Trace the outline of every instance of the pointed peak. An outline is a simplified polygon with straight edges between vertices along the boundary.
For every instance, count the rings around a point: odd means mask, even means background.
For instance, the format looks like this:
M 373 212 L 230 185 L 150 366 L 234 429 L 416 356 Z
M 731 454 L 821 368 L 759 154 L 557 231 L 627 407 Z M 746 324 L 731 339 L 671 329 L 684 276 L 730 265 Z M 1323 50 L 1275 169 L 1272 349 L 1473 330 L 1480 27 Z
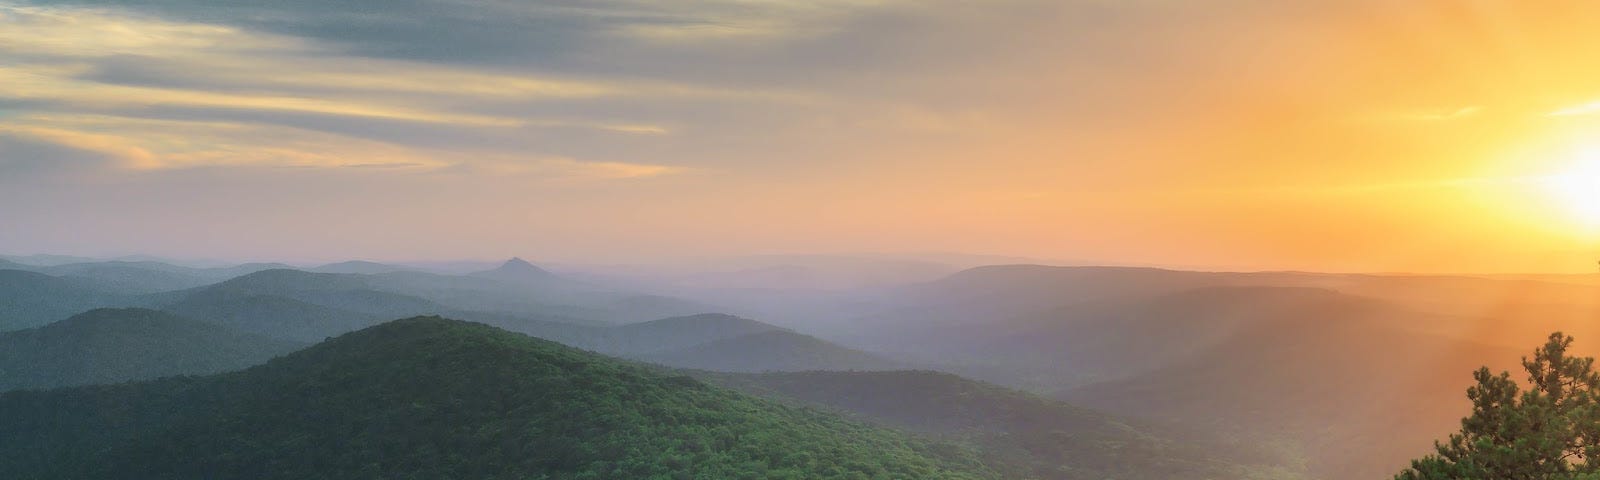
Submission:
M 474 275 L 513 281 L 530 281 L 543 280 L 556 277 L 555 275 L 519 257 L 515 257 L 505 262 L 500 266 L 492 270 L 481 272 Z
M 514 257 L 501 265 L 497 270 L 512 272 L 527 272 L 545 274 L 549 274 L 545 270 L 519 257 Z

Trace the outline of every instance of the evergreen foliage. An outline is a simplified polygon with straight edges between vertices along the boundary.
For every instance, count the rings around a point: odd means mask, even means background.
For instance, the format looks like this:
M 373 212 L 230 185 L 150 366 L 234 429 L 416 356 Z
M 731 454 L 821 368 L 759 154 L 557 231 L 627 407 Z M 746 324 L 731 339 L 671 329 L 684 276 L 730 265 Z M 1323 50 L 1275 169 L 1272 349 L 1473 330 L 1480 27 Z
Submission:
M 971 453 L 959 447 L 925 441 L 806 409 L 775 404 L 678 376 L 485 326 L 420 316 L 354 332 L 245 371 L 202 378 L 178 378 L 140 384 L 0 394 L 0 470 L 10 479 L 110 478 L 439 479 L 975 479 L 998 477 Z
M 1436 445 L 1436 453 L 1414 461 L 1409 469 L 1396 476 L 1397 480 L 1492 479 L 1600 479 L 1600 375 L 1594 372 L 1594 358 L 1575 357 L 1568 354 L 1573 338 L 1556 332 L 1529 358 L 1522 359 L 1528 385 L 1525 391 L 1506 371 L 1497 375 L 1482 367 L 1473 374 L 1478 384 L 1468 389 L 1467 395 L 1473 404 L 1473 411 L 1462 422 L 1462 430 Z

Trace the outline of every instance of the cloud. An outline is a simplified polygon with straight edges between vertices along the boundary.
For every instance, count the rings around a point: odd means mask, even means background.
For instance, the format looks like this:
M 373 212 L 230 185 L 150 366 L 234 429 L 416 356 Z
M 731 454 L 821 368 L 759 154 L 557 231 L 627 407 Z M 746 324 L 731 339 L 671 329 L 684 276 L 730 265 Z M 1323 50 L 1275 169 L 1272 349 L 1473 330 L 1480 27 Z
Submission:
M 318 15 L 250 14 L 247 7 L 220 9 L 222 16 L 184 16 L 153 6 L 148 10 L 80 5 L 39 6 L 0 1 L 0 102 L 0 132 L 115 158 L 119 167 L 149 170 L 225 166 L 436 168 L 474 161 L 459 152 L 482 150 L 485 145 L 504 144 L 526 149 L 529 130 L 592 131 L 599 135 L 658 137 L 671 134 L 669 127 L 623 114 L 588 112 L 571 104 L 601 100 L 632 103 L 654 99 L 760 98 L 766 93 L 709 88 L 636 78 L 611 79 L 537 74 L 518 69 L 466 67 L 407 59 L 365 56 L 317 37 L 263 28 L 251 20 L 295 23 L 311 21 Z M 659 175 L 667 170 L 599 161 L 587 173 L 609 179 Z M 569 166 L 542 170 L 565 176 L 584 163 L 565 153 Z M 540 102 L 564 102 L 552 109 Z
M 249 167 L 338 168 L 388 172 L 441 172 L 568 179 L 636 179 L 682 173 L 688 169 L 673 166 L 607 161 L 585 161 L 562 157 L 534 157 L 491 151 L 428 150 L 289 127 L 260 124 L 129 118 L 87 115 L 65 116 L 34 115 L 14 118 L 0 126 L 0 133 L 19 150 L 0 150 L 0 154 L 22 158 L 13 168 L 27 166 L 31 170 L 45 170 L 45 166 L 84 164 L 91 158 L 98 167 L 148 171 L 222 166 Z
M 792 1 L 704 0 L 672 2 L 625 2 L 629 8 L 654 14 L 647 16 L 640 16 L 608 26 L 607 30 L 623 38 L 653 44 L 672 46 L 691 45 L 705 45 L 709 42 L 724 42 L 720 46 L 741 45 L 747 47 L 750 43 L 789 42 L 834 34 L 847 24 L 850 18 L 863 12 L 905 2 L 876 1 L 797 0 Z
M 305 44 L 291 37 L 256 34 L 223 25 L 165 21 L 155 17 L 102 8 L 50 7 L 8 3 L 0 4 L 0 51 L 27 58 L 96 57 L 121 54 L 132 54 L 156 56 L 187 55 L 210 50 L 233 52 L 270 51 L 301 47 Z
M 1569 116 L 1585 116 L 1600 113 L 1600 101 L 1592 102 L 1565 107 L 1551 112 L 1547 115 L 1556 117 Z
M 479 115 L 433 111 L 405 106 L 317 97 L 267 94 L 254 95 L 116 85 L 80 81 L 73 78 L 87 70 L 83 65 L 36 65 L 24 67 L 0 67 L 0 81 L 9 87 L 1 95 L 16 100 L 47 101 L 69 106 L 129 108 L 160 105 L 220 108 L 263 111 L 278 111 L 436 123 L 460 124 L 491 127 L 513 127 L 523 124 L 519 119 Z
M 115 152 L 108 152 L 69 143 L 62 143 L 52 140 L 72 140 L 65 138 L 51 138 L 26 134 L 0 129 L 0 177 L 11 179 L 33 178 L 43 175 L 92 172 L 103 169 L 123 161 Z
M 141 170 L 155 170 L 212 166 L 257 166 L 268 165 L 314 167 L 330 167 L 354 164 L 395 164 L 444 166 L 442 162 L 414 150 L 380 142 L 367 141 L 318 132 L 277 126 L 237 123 L 138 119 L 110 116 L 84 115 L 36 115 L 17 116 L 0 125 L 0 131 L 48 140 L 82 150 L 99 152 L 120 160 L 118 167 Z
M 446 173 L 476 175 L 492 175 L 500 177 L 529 177 L 574 180 L 605 180 L 650 178 L 684 173 L 690 169 L 674 166 L 621 162 L 599 161 L 580 161 L 575 159 L 558 157 L 534 157 L 501 156 L 493 158 L 480 158 L 476 161 L 461 163 L 440 171 Z

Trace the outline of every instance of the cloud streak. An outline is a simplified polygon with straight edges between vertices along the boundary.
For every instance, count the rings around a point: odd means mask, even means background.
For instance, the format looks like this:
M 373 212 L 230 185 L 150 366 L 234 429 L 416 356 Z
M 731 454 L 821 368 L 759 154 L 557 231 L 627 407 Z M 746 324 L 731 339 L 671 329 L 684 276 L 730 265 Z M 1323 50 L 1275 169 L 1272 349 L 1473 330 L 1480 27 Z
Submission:
M 410 123 L 460 129 L 504 130 L 507 137 L 529 129 L 581 129 L 615 135 L 663 136 L 671 133 L 667 127 L 624 117 L 601 117 L 574 111 L 547 113 L 536 107 L 543 101 L 578 102 L 602 98 L 709 97 L 721 92 L 659 82 L 565 78 L 345 54 L 314 39 L 246 29 L 231 25 L 167 19 L 122 9 L 82 6 L 39 6 L 0 2 L 0 102 L 21 106 L 0 119 L 0 130 L 20 138 L 100 153 L 118 159 L 116 166 L 146 170 L 238 165 L 324 166 L 391 165 L 432 168 L 474 161 L 456 152 L 467 146 L 409 142 L 404 137 L 363 138 L 322 131 L 327 124 Z M 661 174 L 672 169 L 644 170 L 652 175 L 619 175 L 619 163 L 598 161 L 591 171 L 600 178 L 629 178 Z M 526 109 L 487 113 L 505 102 L 525 103 Z M 161 118 L 177 111 L 187 112 L 184 118 Z

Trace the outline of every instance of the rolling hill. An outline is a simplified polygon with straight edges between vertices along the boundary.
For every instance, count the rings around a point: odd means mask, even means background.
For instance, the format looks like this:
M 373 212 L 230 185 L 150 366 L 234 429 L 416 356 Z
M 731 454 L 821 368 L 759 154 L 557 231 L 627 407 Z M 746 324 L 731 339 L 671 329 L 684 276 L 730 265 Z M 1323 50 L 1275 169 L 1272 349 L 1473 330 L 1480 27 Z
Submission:
M 1123 480 L 1295 478 L 1295 473 L 1272 465 L 1275 461 L 1269 454 L 1231 446 L 1169 430 L 1134 423 L 1058 401 L 944 373 L 924 371 L 893 371 L 885 372 L 812 372 L 745 374 L 697 374 L 708 381 L 757 395 L 842 412 L 855 418 L 916 432 L 979 444 L 992 465 L 1003 466 L 1007 477 L 1057 480 L 1114 478 Z
M 641 360 L 681 368 L 729 372 L 806 371 L 827 370 L 850 371 L 863 370 L 889 370 L 905 368 L 905 365 L 873 354 L 833 344 L 817 338 L 786 330 L 772 330 L 717 340 L 685 348 L 633 356 Z
M 1385 477 L 1455 428 L 1466 405 L 1463 394 L 1477 366 L 1512 367 L 1521 353 L 1510 347 L 1536 343 L 1552 330 L 1594 335 L 1591 300 L 1599 291 L 1593 287 L 1516 279 L 1389 275 L 1343 275 L 1285 272 L 1245 273 L 1179 272 L 1149 269 L 1050 267 L 993 267 L 895 292 L 878 313 L 856 318 L 874 331 L 851 342 L 936 365 L 939 369 L 1052 396 L 1120 415 L 1174 422 L 1217 435 L 1272 445 L 1291 457 L 1300 456 L 1314 479 Z M 1435 308 L 1456 295 L 1462 300 L 1451 308 Z
M 595 344 L 585 346 L 602 352 L 616 354 L 643 355 L 683 349 L 721 340 L 757 333 L 782 330 L 778 327 L 738 316 L 722 314 L 700 314 L 672 317 L 613 327 L 606 330 L 604 339 Z
M 64 386 L 117 383 L 176 375 L 208 374 L 245 368 L 299 348 L 304 345 L 243 334 L 212 324 L 145 309 L 97 309 L 36 329 L 0 333 L 0 390 L 53 388 Z
M 608 326 L 559 314 L 567 309 L 521 301 L 515 290 L 493 280 L 415 272 L 394 272 L 374 275 L 318 273 L 284 269 L 260 271 L 197 289 L 161 294 L 163 309 L 195 318 L 203 318 L 248 332 L 308 343 L 380 323 L 387 319 L 419 315 L 449 315 L 586 348 L 597 348 L 601 339 L 617 336 L 605 334 Z M 432 298 L 441 298 L 450 304 L 435 302 Z
M 1472 383 L 1471 372 L 1484 364 L 1499 370 L 1512 368 L 1523 352 L 1402 329 L 1381 317 L 1351 312 L 1307 310 L 1238 331 L 1211 345 L 1148 372 L 1068 390 L 1059 397 L 1075 403 L 1122 414 L 1177 422 L 1222 433 L 1250 436 L 1290 448 L 1306 456 L 1309 470 L 1318 478 L 1379 478 L 1394 474 L 1411 458 L 1428 451 L 1433 440 L 1457 429 L 1459 418 L 1471 407 L 1463 394 Z
M 0 470 L 18 478 L 199 478 L 332 479 L 451 478 L 701 478 L 843 479 L 848 478 L 950 479 L 998 478 L 968 452 L 811 411 L 782 405 L 490 327 L 434 318 L 414 318 L 392 322 L 346 335 L 241 372 L 201 378 L 183 378 L 128 385 L 0 394 L 0 451 Z
M 710 306 L 673 297 L 635 292 L 604 285 L 579 281 L 554 274 L 519 258 L 512 258 L 497 268 L 462 276 L 433 274 L 421 272 L 393 272 L 370 276 L 370 287 L 424 298 L 461 310 L 566 318 L 568 323 L 588 323 L 616 325 L 719 310 Z
M 215 282 L 218 278 L 201 270 L 154 262 L 107 261 L 103 262 L 79 263 L 37 268 L 36 271 L 79 281 L 107 291 L 136 295 L 194 288 Z
M 295 341 L 312 342 L 376 324 L 386 319 L 414 315 L 447 313 L 452 310 L 422 298 L 372 289 L 369 277 L 362 275 L 316 273 L 284 269 L 273 269 L 249 274 L 212 285 L 175 293 L 176 299 L 164 305 L 163 309 L 194 318 L 202 318 L 246 332 Z
M 135 302 L 132 298 L 103 291 L 80 282 L 29 271 L 13 270 L 0 270 L 0 331 L 18 330 L 36 327 L 55 322 L 94 308 L 131 305 Z
M 927 328 L 970 327 L 1091 303 L 1126 302 L 1206 288 L 1229 287 L 1265 287 L 1322 289 L 1384 301 L 1417 312 L 1455 317 L 1457 321 L 1424 323 L 1415 326 L 1433 333 L 1474 341 L 1521 347 L 1501 339 L 1539 336 L 1558 329 L 1581 335 L 1600 335 L 1591 313 L 1600 308 L 1600 288 L 1576 278 L 1572 283 L 1559 283 L 1563 277 L 1504 277 L 1344 274 L 1293 272 L 1203 272 L 1121 267 L 1065 267 L 1030 265 L 976 267 L 933 282 L 906 286 L 870 301 L 850 300 L 866 306 L 849 315 L 852 334 L 878 349 L 897 350 L 896 342 L 915 346 L 928 339 L 907 337 Z
M 1144 298 L 1088 302 L 1014 318 L 981 327 L 983 331 L 967 330 L 970 347 L 948 350 L 966 355 L 970 361 L 1013 367 L 1034 377 L 1028 382 L 1055 389 L 1134 375 L 1184 361 L 1194 354 L 1212 348 L 1240 333 L 1293 321 L 1329 325 L 1353 321 L 1417 326 L 1466 320 L 1414 311 L 1387 302 L 1321 289 L 1293 287 L 1207 287 Z
M 73 280 L 97 289 L 119 294 L 140 295 L 194 288 L 265 270 L 291 267 L 280 264 L 245 264 L 228 267 L 198 268 L 150 260 L 101 260 L 73 259 L 76 261 L 31 265 L 14 264 L 12 268 L 0 263 L 0 268 L 10 268 L 37 272 Z
M 199 318 L 243 332 L 297 342 L 315 342 L 333 336 L 383 322 L 384 317 L 374 314 L 335 308 L 306 302 L 287 297 L 225 290 L 208 290 L 189 293 L 179 301 L 163 306 L 163 310 L 191 318 Z
M 411 271 L 411 268 L 374 262 L 357 260 L 326 264 L 309 269 L 309 271 L 317 273 L 354 274 L 378 274 Z

